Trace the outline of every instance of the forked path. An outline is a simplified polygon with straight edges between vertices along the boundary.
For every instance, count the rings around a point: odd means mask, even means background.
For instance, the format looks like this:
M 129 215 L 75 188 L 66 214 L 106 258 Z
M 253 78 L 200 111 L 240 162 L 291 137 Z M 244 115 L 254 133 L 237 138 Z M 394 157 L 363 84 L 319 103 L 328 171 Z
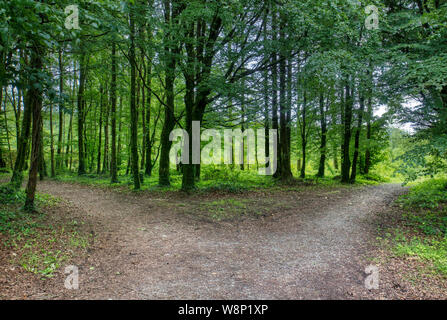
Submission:
M 364 287 L 365 256 L 372 237 L 370 220 L 389 205 L 404 189 L 398 185 L 387 184 L 369 187 L 322 190 L 281 192 L 266 195 L 290 204 L 289 209 L 263 218 L 228 222 L 211 223 L 181 212 L 191 201 L 200 206 L 200 200 L 183 197 L 126 194 L 92 187 L 50 181 L 39 184 L 39 190 L 67 200 L 69 204 L 68 214 L 92 224 L 96 239 L 89 256 L 79 259 L 80 287 L 77 291 L 64 290 L 63 284 L 49 283 L 36 298 L 113 299 L 337 299 L 350 298 L 353 290 L 357 292 Z

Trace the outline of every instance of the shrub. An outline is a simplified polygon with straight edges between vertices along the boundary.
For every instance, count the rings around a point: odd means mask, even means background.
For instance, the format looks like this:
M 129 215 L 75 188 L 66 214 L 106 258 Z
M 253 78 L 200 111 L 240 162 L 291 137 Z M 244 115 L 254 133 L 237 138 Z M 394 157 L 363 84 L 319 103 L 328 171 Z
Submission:
M 406 208 L 414 207 L 425 208 L 438 208 L 440 204 L 447 202 L 447 192 L 446 187 L 447 183 L 447 179 L 432 179 L 423 182 L 411 188 L 409 193 L 401 197 L 397 202 L 402 206 Z

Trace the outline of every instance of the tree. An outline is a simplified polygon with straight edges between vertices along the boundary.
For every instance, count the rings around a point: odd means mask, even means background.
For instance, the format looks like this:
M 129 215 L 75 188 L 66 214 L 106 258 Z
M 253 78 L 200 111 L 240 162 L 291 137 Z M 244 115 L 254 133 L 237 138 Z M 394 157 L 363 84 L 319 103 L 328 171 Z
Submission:
M 133 4 L 129 4 L 129 9 L 130 35 L 130 44 L 129 55 L 131 67 L 131 75 L 130 98 L 131 127 L 131 135 L 130 139 L 131 149 L 131 158 L 132 172 L 134 184 L 134 188 L 137 190 L 140 189 L 140 180 L 138 158 L 138 140 L 137 136 L 138 132 L 138 113 L 136 107 L 136 65 L 135 42 L 135 19 L 134 21 L 135 13 L 135 8 Z

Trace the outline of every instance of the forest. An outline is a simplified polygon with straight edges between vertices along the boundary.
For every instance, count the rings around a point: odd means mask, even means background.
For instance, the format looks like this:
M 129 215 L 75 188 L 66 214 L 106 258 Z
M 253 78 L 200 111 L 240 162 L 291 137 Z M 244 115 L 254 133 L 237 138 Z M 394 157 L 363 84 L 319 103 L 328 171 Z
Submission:
M 174 197 L 197 197 L 206 192 L 237 194 L 254 190 L 306 185 L 336 186 L 340 188 L 391 183 L 412 184 L 416 181 L 437 181 L 445 177 L 447 154 L 447 1 L 443 0 L 165 0 L 10 0 L 0 2 L 0 164 L 2 197 L 19 193 L 20 203 L 26 212 L 39 211 L 39 184 L 44 182 L 120 188 L 143 192 L 174 192 Z M 241 135 L 239 142 L 224 150 L 221 138 L 228 129 Z M 203 161 L 203 153 L 211 150 L 215 162 Z M 194 134 L 205 132 L 198 144 L 193 141 Z M 262 167 L 268 174 L 259 174 Z M 437 192 L 445 192 L 444 185 Z

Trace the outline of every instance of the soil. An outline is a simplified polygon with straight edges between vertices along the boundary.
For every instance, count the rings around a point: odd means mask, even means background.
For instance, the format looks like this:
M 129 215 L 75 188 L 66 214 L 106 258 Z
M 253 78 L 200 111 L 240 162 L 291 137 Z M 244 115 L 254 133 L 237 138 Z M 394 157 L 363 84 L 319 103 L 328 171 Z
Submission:
M 365 289 L 365 268 L 372 263 L 367 259 L 375 253 L 373 244 L 376 232 L 376 224 L 371 222 L 380 214 L 390 209 L 390 203 L 406 190 L 400 186 L 392 184 L 363 187 L 306 187 L 248 192 L 240 195 L 202 194 L 192 196 L 180 193 L 125 192 L 77 184 L 46 181 L 39 184 L 37 192 L 50 194 L 65 200 L 53 210 L 54 219 L 66 219 L 83 221 L 87 232 L 94 234 L 94 240 L 87 253 L 69 262 L 79 268 L 79 290 L 67 290 L 64 286 L 64 266 L 51 279 L 43 280 L 33 274 L 6 268 L 5 272 L 10 273 L 0 284 L 0 298 L 13 299 L 288 299 L 373 299 L 400 297 L 387 290 L 375 292 Z M 223 219 L 215 219 L 216 200 L 225 205 L 216 212 L 237 211 L 238 215 L 222 215 Z M 236 201 L 245 205 L 231 206 Z

